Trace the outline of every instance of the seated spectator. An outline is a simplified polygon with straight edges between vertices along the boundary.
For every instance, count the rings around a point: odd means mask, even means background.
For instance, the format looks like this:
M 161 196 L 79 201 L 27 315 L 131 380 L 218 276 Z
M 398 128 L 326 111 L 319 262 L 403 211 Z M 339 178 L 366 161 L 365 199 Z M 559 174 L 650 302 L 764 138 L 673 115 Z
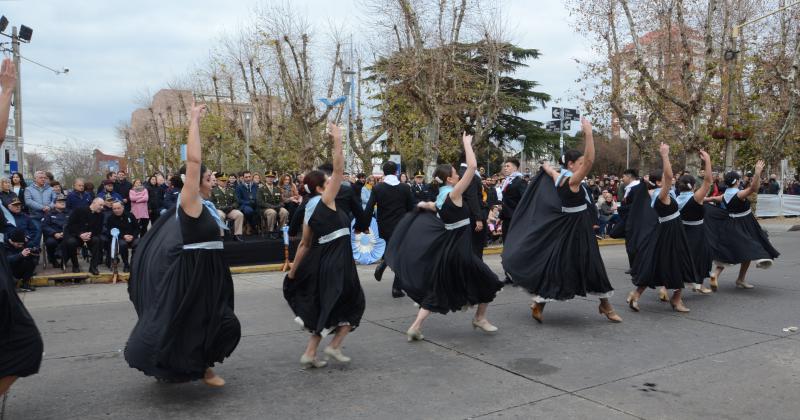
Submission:
M 76 273 L 80 271 L 77 255 L 78 249 L 83 246 L 87 246 L 91 254 L 90 267 L 90 273 L 95 275 L 99 274 L 98 267 L 101 254 L 102 240 L 101 238 L 104 225 L 104 218 L 103 214 L 104 202 L 104 198 L 95 198 L 92 202 L 89 207 L 79 208 L 73 211 L 68 220 L 65 230 L 65 236 L 64 240 L 66 255 L 72 260 L 72 271 Z
M 255 186 L 259 188 L 261 188 L 263 184 L 262 185 L 261 175 L 257 172 L 256 172 L 252 174 L 252 181 Z
M 166 211 L 173 209 L 177 204 L 177 198 L 182 188 L 183 183 L 179 175 L 173 175 L 169 180 L 170 184 L 165 192 L 160 213 L 163 215 Z
M 149 222 L 149 213 L 148 209 L 149 191 L 147 190 L 139 179 L 135 179 L 129 192 L 129 201 L 132 215 L 137 219 L 137 224 L 139 228 L 139 236 L 143 236 L 146 233 Z
M 139 234 L 139 227 L 137 221 L 131 214 L 126 211 L 122 202 L 117 201 L 112 204 L 112 214 L 106 219 L 104 232 L 103 235 L 106 249 L 110 249 L 112 238 L 111 231 L 115 228 L 119 230 L 118 242 L 119 248 L 119 255 L 123 263 L 123 272 L 128 273 L 130 270 L 129 260 L 130 250 L 134 248 Z
M 90 202 L 96 197 L 94 184 L 90 181 L 86 181 L 84 189 L 90 196 L 91 197 Z M 88 207 L 88 206 L 89 205 L 85 206 Z
M 105 181 L 109 181 L 108 180 L 112 181 L 112 185 L 116 180 L 116 173 L 111 171 L 107 172 L 104 181 L 100 183 L 100 184 L 97 189 L 96 196 L 101 196 L 101 195 L 104 191 Z
M 278 229 L 287 224 L 289 214 L 288 210 L 282 207 L 281 192 L 279 188 L 274 185 L 275 176 L 274 172 L 270 171 L 265 174 L 266 181 L 262 186 L 258 188 L 256 198 L 256 204 L 261 215 L 265 220 L 267 232 L 271 232 L 276 230 L 276 217 L 278 220 Z
M 602 197 L 598 206 L 599 234 L 602 238 L 606 237 L 613 227 L 619 220 L 619 216 L 617 213 L 617 204 L 614 200 L 612 194 L 607 190 L 602 192 Z
M 242 175 L 243 181 L 236 187 L 236 196 L 239 203 L 239 209 L 244 215 L 249 228 L 253 230 L 257 229 L 259 216 L 257 210 L 257 198 L 258 188 L 253 182 L 251 171 L 244 171 Z
M 26 214 L 22 212 L 22 204 L 19 198 L 14 198 L 8 207 L 14 220 L 13 223 L 16 228 L 22 230 L 28 238 L 26 242 L 28 247 L 38 247 L 39 245 L 37 238 L 37 235 L 39 227 L 33 223 L 32 218 Z M 8 231 L 13 230 L 11 227 Z
M 105 215 L 110 214 L 112 206 L 114 202 L 118 201 L 122 202 L 122 197 L 118 193 L 114 191 L 114 182 L 110 180 L 104 180 L 103 183 L 103 188 L 102 192 L 98 196 L 98 198 L 102 198 L 104 201 L 104 211 Z
M 278 187 L 281 194 L 281 202 L 283 206 L 288 212 L 288 219 L 291 220 L 294 213 L 302 201 L 302 199 L 298 191 L 296 186 L 292 181 L 292 177 L 288 174 L 284 174 L 281 178 Z
M 55 198 L 53 191 L 48 183 L 48 179 L 44 171 L 35 171 L 35 184 L 25 189 L 25 199 L 24 201 L 36 229 L 34 236 L 31 240 L 38 244 L 39 238 L 41 231 L 41 221 L 43 217 L 49 213 L 53 206 Z
M 238 202 L 236 198 L 235 187 L 227 182 L 228 178 L 225 174 L 220 174 L 219 181 L 214 174 L 211 179 L 212 187 L 210 200 L 215 206 L 219 215 L 222 220 L 233 220 L 234 224 L 234 239 L 238 241 L 242 241 L 243 228 L 244 220 L 244 216 L 242 212 L 238 210 Z
M 0 181 L 0 201 L 3 207 L 7 207 L 14 198 L 17 198 L 17 194 L 12 190 L 11 181 L 7 178 L 2 178 Z
M 54 268 L 63 268 L 62 253 L 62 244 L 64 236 L 64 229 L 68 219 L 66 211 L 66 199 L 62 193 L 56 197 L 53 211 L 43 218 L 42 223 L 42 229 L 48 258 Z
M 36 290 L 30 283 L 35 271 L 39 256 L 39 249 L 28 245 L 25 231 L 21 229 L 16 229 L 12 231 L 4 245 L 6 258 L 13 277 L 17 279 L 21 280 L 21 286 L 19 290 L 25 292 L 32 292 Z
M 88 207 L 94 197 L 92 192 L 85 190 L 84 178 L 77 178 L 73 184 L 73 190 L 67 195 L 66 204 L 66 210 L 68 214 L 75 209 L 83 207 Z

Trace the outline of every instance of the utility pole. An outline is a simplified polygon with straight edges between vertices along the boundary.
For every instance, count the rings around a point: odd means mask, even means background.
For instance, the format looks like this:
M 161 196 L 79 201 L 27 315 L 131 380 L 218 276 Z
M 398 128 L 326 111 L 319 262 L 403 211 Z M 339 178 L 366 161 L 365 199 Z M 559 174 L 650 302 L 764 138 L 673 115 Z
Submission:
M 20 45 L 16 25 L 12 29 L 12 49 L 13 59 L 16 70 L 16 85 L 14 95 L 14 115 L 15 137 L 18 166 L 18 172 L 23 173 L 24 151 L 23 137 L 22 116 L 21 81 L 21 63 L 19 47 Z

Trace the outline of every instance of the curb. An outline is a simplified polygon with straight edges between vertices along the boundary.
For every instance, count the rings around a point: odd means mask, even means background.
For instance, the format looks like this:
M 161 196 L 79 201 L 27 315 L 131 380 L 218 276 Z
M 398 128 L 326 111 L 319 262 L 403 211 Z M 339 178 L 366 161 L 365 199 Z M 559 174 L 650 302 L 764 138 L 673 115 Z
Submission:
M 36 287 L 56 286 L 57 282 L 67 280 L 80 280 L 85 284 L 108 284 L 112 282 L 112 273 L 105 273 L 95 276 L 87 272 L 79 273 L 61 273 L 48 275 L 36 276 L 32 278 L 31 284 Z M 277 272 L 282 269 L 283 263 L 269 264 L 230 267 L 231 274 L 247 274 L 271 272 Z M 598 246 L 603 246 L 620 245 L 625 243 L 624 239 L 607 239 L 598 241 Z M 501 254 L 503 250 L 502 246 L 487 247 L 484 251 L 484 255 L 497 255 Z M 126 282 L 129 277 L 129 273 L 119 273 L 119 281 Z

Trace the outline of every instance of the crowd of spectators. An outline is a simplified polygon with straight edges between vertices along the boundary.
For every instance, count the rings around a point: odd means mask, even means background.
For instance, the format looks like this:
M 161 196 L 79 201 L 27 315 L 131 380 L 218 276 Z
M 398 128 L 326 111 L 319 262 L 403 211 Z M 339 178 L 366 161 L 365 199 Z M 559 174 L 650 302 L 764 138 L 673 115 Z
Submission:
M 125 272 L 129 271 L 130 254 L 135 248 L 138 239 L 166 212 L 175 206 L 182 184 L 180 175 L 155 173 L 145 179 L 129 180 L 125 171 L 109 172 L 97 187 L 83 179 L 76 179 L 70 188 L 63 186 L 48 172 L 37 171 L 30 186 L 19 172 L 0 179 L 0 200 L 4 222 L 5 246 L 13 271 L 24 289 L 33 290 L 29 283 L 41 256 L 40 248 L 44 246 L 48 262 L 53 266 L 80 272 L 79 255 L 89 260 L 89 272 L 97 275 L 99 264 L 114 264 L 109 255 L 113 229 L 118 230 L 119 255 Z M 284 174 L 279 176 L 273 171 L 257 172 L 244 171 L 237 173 L 214 173 L 211 200 L 215 205 L 221 218 L 228 221 L 230 238 L 241 242 L 246 234 L 276 234 L 291 221 L 303 198 L 302 175 Z M 587 178 L 586 184 L 598 210 L 596 233 L 602 239 L 620 219 L 616 209 L 624 194 L 624 177 L 604 174 Z M 488 244 L 501 241 L 504 226 L 502 214 L 503 174 L 487 175 L 481 167 L 482 205 L 486 219 Z M 345 182 L 350 184 L 361 203 L 367 203 L 373 186 L 381 181 L 382 175 L 346 174 Z M 410 184 L 416 201 L 434 199 L 421 171 L 412 178 L 402 172 L 398 180 Z M 760 194 L 776 194 L 781 190 L 775 174 L 761 181 Z M 721 195 L 724 191 L 721 173 L 714 173 L 710 195 Z M 783 193 L 800 195 L 800 180 L 795 179 L 785 183 Z M 745 173 L 742 184 L 745 188 L 752 181 L 752 174 Z M 526 183 L 530 178 L 530 171 L 522 175 Z M 696 176 L 703 177 L 702 169 Z

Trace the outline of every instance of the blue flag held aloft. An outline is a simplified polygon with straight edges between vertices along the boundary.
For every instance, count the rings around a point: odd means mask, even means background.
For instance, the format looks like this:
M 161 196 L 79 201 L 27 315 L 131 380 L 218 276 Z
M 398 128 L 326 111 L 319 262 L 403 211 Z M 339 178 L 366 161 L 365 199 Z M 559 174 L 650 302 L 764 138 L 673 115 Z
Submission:
M 327 98 L 319 98 L 319 101 L 326 105 L 328 107 L 334 107 L 344 103 L 347 98 L 346 96 L 341 96 L 337 98 L 332 100 Z

